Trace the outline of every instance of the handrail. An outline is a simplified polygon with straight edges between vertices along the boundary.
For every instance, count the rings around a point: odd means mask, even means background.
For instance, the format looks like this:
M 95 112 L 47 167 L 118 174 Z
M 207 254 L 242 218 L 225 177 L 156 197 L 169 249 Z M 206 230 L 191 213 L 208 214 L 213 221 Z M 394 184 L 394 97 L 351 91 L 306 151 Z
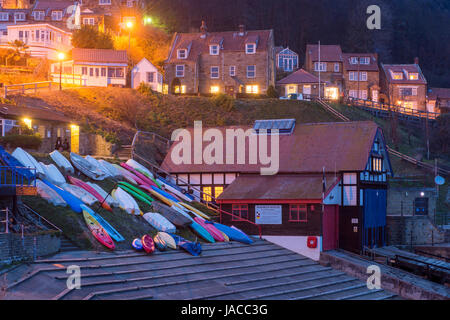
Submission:
M 448 267 L 433 263 L 428 262 L 421 260 L 405 256 L 397 254 L 395 254 L 394 258 L 397 263 L 399 261 L 399 257 L 401 259 L 412 261 L 417 263 L 426 265 L 427 269 L 431 266 L 437 269 L 442 269 L 447 270 L 448 273 L 450 273 L 450 268 Z
M 35 187 L 36 185 L 36 179 L 30 179 L 23 175 L 19 170 L 28 170 L 34 173 L 34 177 L 36 173 L 36 168 L 21 167 L 0 166 L 0 185 L 11 186 L 25 186 L 23 185 Z M 10 174 L 11 181 L 7 181 Z
M 62 233 L 62 230 L 51 222 L 45 218 L 43 217 L 26 204 L 24 203 L 21 204 L 28 210 L 37 216 L 39 217 L 39 223 L 41 219 L 51 226 L 57 230 Z
M 9 92 L 10 93 L 19 92 L 23 94 L 27 91 L 32 90 L 33 90 L 36 94 L 38 89 L 51 89 L 52 85 L 52 81 L 41 81 L 43 82 L 23 83 L 19 84 L 5 85 L 4 88 L 4 98 L 6 98 Z M 45 84 L 45 86 L 38 86 L 41 84 Z

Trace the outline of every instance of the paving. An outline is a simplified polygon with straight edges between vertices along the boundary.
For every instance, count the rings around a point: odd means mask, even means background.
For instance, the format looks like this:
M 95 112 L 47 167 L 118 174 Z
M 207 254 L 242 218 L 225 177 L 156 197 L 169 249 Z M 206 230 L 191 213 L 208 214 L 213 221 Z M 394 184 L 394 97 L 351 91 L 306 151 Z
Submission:
M 264 240 L 257 240 L 250 245 L 233 242 L 209 244 L 203 245 L 203 254 L 195 258 L 182 251 L 156 252 L 151 256 L 130 250 L 117 252 L 69 251 L 26 265 L 22 265 L 5 274 L 8 286 L 5 299 L 101 300 L 106 299 L 123 299 L 127 300 L 148 299 L 174 299 L 178 300 L 203 299 L 284 299 L 288 300 L 305 299 L 368 299 L 372 300 L 399 299 L 397 295 L 385 290 L 369 290 L 364 282 L 335 269 L 323 266 L 310 259 Z M 66 283 L 70 274 L 66 274 L 67 266 L 78 265 L 81 271 L 81 289 L 68 289 Z

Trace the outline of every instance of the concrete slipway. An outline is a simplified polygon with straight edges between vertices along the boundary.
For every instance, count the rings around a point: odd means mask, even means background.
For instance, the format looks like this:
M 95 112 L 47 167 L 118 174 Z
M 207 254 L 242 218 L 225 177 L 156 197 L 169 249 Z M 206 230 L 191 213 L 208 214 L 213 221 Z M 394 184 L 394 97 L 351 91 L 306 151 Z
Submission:
M 150 256 L 134 251 L 107 252 L 77 251 L 60 253 L 52 257 L 36 261 L 29 265 L 22 265 L 6 273 L 7 290 L 4 299 L 130 299 L 302 299 L 365 299 L 378 300 L 399 298 L 394 294 L 385 290 L 369 290 L 365 282 L 330 267 L 325 267 L 310 259 L 264 240 L 257 240 L 251 246 L 235 242 L 208 244 L 203 246 L 204 250 L 201 256 L 195 258 L 181 251 L 157 252 Z M 81 266 L 81 289 L 67 290 L 66 282 L 68 275 L 65 268 L 72 265 Z

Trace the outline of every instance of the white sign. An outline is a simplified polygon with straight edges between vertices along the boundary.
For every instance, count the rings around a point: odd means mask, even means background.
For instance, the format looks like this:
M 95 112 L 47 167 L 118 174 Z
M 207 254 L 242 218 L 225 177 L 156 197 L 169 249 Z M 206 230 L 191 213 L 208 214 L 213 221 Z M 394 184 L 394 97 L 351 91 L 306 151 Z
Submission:
M 255 205 L 255 223 L 260 224 L 282 224 L 282 206 L 280 205 Z

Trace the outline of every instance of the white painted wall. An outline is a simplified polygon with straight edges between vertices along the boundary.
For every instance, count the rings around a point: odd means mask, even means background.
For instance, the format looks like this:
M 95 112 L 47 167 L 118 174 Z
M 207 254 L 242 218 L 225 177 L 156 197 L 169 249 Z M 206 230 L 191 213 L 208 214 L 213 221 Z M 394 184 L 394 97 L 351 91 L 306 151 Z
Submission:
M 141 82 L 143 82 L 151 87 L 152 91 L 162 92 L 163 87 L 163 82 L 162 75 L 156 67 L 149 61 L 144 57 L 132 70 L 131 75 L 131 82 L 134 89 L 138 88 Z M 155 72 L 153 82 L 148 82 L 148 73 Z
M 318 261 L 320 258 L 320 253 L 322 250 L 322 237 L 317 235 L 318 241 L 317 248 L 313 249 L 307 247 L 307 236 L 267 236 L 263 235 L 262 238 L 268 241 L 278 245 L 287 249 L 305 256 L 313 260 Z

